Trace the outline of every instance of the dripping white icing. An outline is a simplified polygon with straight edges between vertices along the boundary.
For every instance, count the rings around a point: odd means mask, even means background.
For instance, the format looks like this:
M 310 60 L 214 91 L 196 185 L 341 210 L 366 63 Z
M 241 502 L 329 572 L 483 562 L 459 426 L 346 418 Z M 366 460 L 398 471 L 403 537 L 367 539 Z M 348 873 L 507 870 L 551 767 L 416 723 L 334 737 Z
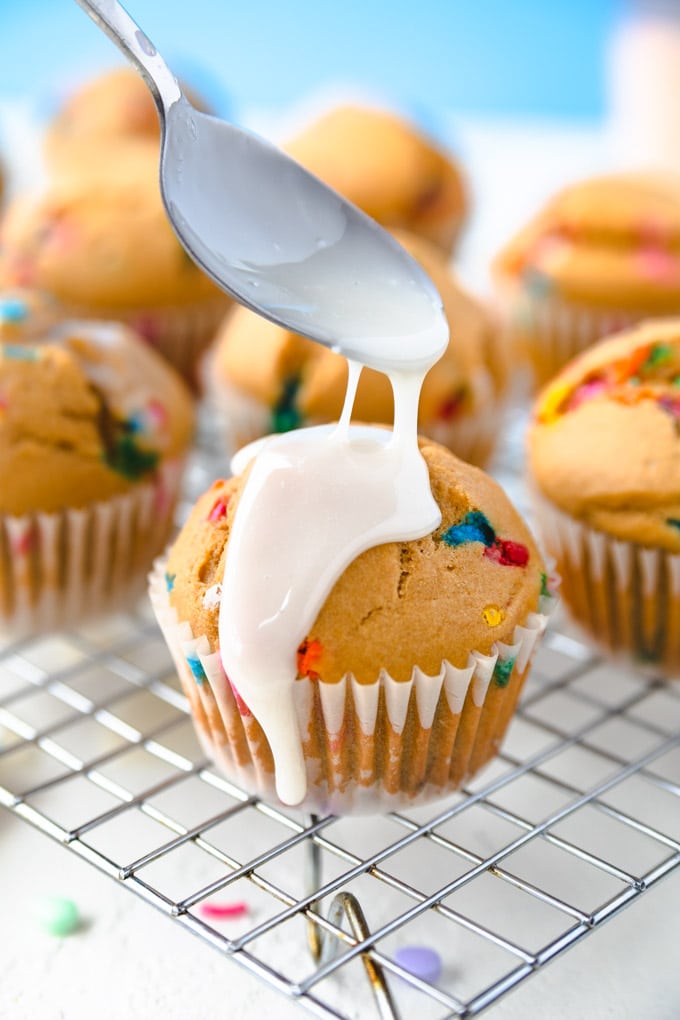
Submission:
M 431 301 L 420 305 L 428 310 L 421 329 L 407 338 L 400 334 L 403 322 L 397 286 L 393 302 L 382 306 L 381 335 L 394 337 L 396 342 L 381 344 L 381 356 L 393 387 L 395 408 L 394 430 L 349 425 L 361 364 L 350 362 L 348 390 L 339 425 L 306 429 L 262 440 L 237 453 L 231 466 L 236 474 L 257 454 L 234 517 L 227 553 L 219 620 L 220 651 L 226 674 L 266 734 L 274 758 L 277 795 L 285 804 L 299 804 L 306 795 L 306 775 L 293 693 L 297 672 L 297 649 L 309 633 L 324 601 L 342 571 L 365 549 L 385 542 L 420 538 L 438 527 L 442 516 L 430 492 L 427 468 L 417 446 L 417 413 L 419 393 L 426 370 L 444 353 L 449 331 L 440 305 Z M 343 349 L 359 350 L 362 363 L 376 362 L 368 345 L 343 344 Z M 411 290 L 404 290 L 412 311 Z

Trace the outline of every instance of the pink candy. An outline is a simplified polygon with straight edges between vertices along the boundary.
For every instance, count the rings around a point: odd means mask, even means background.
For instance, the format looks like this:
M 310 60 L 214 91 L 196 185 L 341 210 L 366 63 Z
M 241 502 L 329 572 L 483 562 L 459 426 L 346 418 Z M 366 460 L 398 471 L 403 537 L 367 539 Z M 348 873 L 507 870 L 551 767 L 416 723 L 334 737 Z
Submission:
M 637 262 L 640 273 L 650 279 L 661 283 L 676 282 L 680 277 L 680 260 L 673 254 L 664 248 L 650 245 L 642 249 L 637 256 Z
M 204 916 L 217 919 L 233 919 L 244 915 L 248 913 L 248 907 L 246 903 L 241 901 L 223 904 L 207 902 L 200 904 L 199 910 Z

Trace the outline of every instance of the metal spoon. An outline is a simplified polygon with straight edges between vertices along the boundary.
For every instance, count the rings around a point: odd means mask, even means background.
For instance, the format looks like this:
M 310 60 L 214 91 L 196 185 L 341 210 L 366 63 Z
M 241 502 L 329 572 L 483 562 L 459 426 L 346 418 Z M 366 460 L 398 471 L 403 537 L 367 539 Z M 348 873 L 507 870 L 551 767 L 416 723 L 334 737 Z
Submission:
M 179 239 L 195 262 L 225 291 L 260 315 L 378 369 L 396 362 L 405 369 L 426 368 L 443 350 L 447 337 L 439 295 L 421 266 L 378 224 L 266 140 L 197 110 L 187 101 L 175 76 L 142 30 L 116 0 L 76 0 L 137 68 L 154 96 L 161 124 L 160 187 L 167 214 Z

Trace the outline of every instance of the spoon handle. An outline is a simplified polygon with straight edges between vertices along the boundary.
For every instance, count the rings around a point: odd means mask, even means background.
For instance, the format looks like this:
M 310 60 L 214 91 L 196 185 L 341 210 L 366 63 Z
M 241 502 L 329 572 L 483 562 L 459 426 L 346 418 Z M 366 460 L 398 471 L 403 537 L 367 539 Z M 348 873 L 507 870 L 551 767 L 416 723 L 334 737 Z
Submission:
M 121 4 L 114 0 L 75 0 L 79 5 L 122 51 L 125 55 L 138 69 L 152 93 L 162 120 L 170 107 L 182 97 L 182 92 L 178 82 L 153 44 Z

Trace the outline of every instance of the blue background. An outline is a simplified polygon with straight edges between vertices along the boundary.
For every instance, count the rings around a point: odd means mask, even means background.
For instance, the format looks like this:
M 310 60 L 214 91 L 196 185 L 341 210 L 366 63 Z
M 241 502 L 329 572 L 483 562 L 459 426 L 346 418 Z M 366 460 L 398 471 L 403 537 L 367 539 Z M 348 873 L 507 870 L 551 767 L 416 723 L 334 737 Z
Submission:
M 399 104 L 421 117 L 436 110 L 484 116 L 599 119 L 605 110 L 603 59 L 608 35 L 622 7 L 620 0 L 454 0 L 315 0 L 231 0 L 227 3 L 204 0 L 128 0 L 129 9 L 174 68 L 201 89 L 222 114 L 236 116 L 246 108 L 284 109 L 319 88 L 356 87 Z M 45 107 L 92 73 L 120 61 L 117 52 L 73 0 L 0 0 L 0 95 L 11 98 L 29 95 Z

